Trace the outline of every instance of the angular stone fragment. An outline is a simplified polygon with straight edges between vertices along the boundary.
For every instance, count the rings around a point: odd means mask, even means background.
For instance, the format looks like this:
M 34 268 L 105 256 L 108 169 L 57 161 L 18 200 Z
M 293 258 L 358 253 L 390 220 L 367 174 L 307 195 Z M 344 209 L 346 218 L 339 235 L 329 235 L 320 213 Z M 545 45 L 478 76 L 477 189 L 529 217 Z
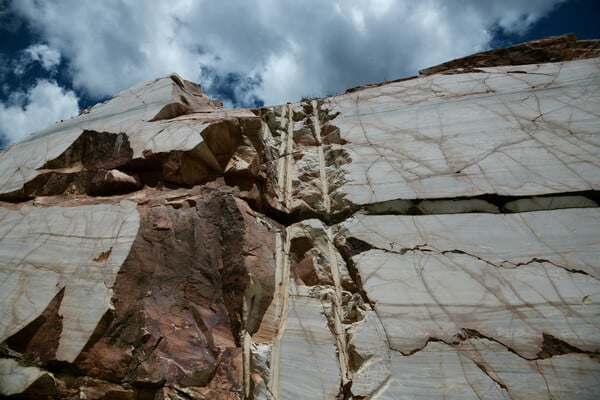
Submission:
M 221 173 L 239 143 L 241 130 L 251 135 L 261 127 L 255 115 L 246 110 L 223 111 L 219 104 L 208 99 L 195 84 L 183 80 L 176 75 L 168 77 L 140 84 L 119 94 L 108 102 L 96 105 L 74 118 L 28 136 L 24 141 L 10 146 L 0 160 L 0 198 L 21 199 L 37 195 L 61 194 L 71 185 L 77 192 L 94 194 L 94 188 L 88 189 L 89 172 L 100 169 L 143 170 L 142 179 L 151 171 L 149 183 L 158 180 L 189 185 L 200 183 Z M 49 191 L 48 179 L 59 182 Z M 18 157 L 21 152 L 27 152 L 29 157 Z M 130 190 L 137 189 L 139 185 L 133 185 Z
M 38 381 L 43 380 L 44 377 L 48 377 L 51 382 L 52 379 L 48 373 L 36 367 L 26 367 L 20 366 L 18 362 L 12 359 L 8 359 L 0 358 L 0 395 L 7 396 L 21 393 L 28 389 L 31 385 Z M 55 395 L 57 391 L 46 383 L 46 393 L 37 393 L 40 395 Z

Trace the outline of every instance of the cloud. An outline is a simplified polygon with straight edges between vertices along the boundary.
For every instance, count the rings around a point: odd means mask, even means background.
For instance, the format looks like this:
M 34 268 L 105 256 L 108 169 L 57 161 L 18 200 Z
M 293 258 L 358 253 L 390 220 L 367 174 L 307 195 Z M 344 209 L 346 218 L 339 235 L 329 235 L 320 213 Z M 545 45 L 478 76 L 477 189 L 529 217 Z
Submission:
M 55 74 L 57 71 L 57 67 L 60 63 L 61 59 L 60 51 L 50 48 L 47 44 L 37 44 L 31 45 L 20 52 L 20 57 L 12 62 L 12 71 L 16 76 L 23 75 L 34 62 L 39 62 L 42 68 L 51 74 Z
M 7 102 L 0 102 L 0 135 L 6 137 L 4 141 L 11 142 L 20 140 L 36 130 L 42 129 L 61 119 L 67 119 L 77 114 L 79 109 L 77 97 L 73 91 L 64 91 L 55 81 L 45 80 L 38 80 L 34 86 L 26 92 L 18 92 L 13 94 Z
M 60 64 L 61 57 L 60 53 L 56 50 L 51 48 L 45 44 L 36 44 L 30 46 L 23 51 L 31 60 L 35 61 L 39 61 L 44 69 L 48 71 L 53 69 Z
M 261 107 L 265 103 L 254 94 L 254 90 L 260 86 L 262 82 L 259 77 L 246 76 L 236 73 L 228 73 L 224 75 L 218 74 L 215 70 L 205 67 L 203 67 L 201 72 L 206 84 L 211 88 L 212 95 L 225 100 L 224 105 L 229 108 L 240 107 L 244 106 L 251 107 Z
M 69 0 L 57 2 L 41 2 L 30 0 L 19 0 L 12 3 L 13 10 L 27 20 L 30 28 L 34 30 L 53 48 L 57 49 L 68 62 L 68 70 L 75 88 L 97 98 L 112 95 L 138 82 L 177 71 L 187 77 L 197 77 L 200 55 L 197 47 L 191 48 L 193 41 L 185 38 L 189 33 L 186 23 L 194 22 L 186 18 L 192 2 L 155 1 L 151 5 L 143 1 L 124 1 L 110 0 L 98 2 L 81 2 L 77 0 Z
M 19 0 L 11 3 L 12 8 L 34 28 L 51 49 L 56 49 L 68 64 L 68 70 L 76 89 L 96 98 L 112 95 L 141 81 L 177 72 L 187 79 L 199 82 L 209 94 L 231 95 L 236 98 L 224 99 L 233 105 L 262 99 L 267 105 L 297 100 L 302 96 L 341 92 L 350 86 L 398 78 L 414 74 L 421 68 L 488 48 L 495 30 L 518 34 L 525 32 L 533 23 L 549 13 L 562 0 L 425 0 L 421 1 L 353 0 L 325 2 L 319 0 L 285 1 L 269 0 L 220 2 L 156 0 L 149 4 L 142 0 L 108 0 L 100 2 Z M 237 89 L 226 91 L 225 84 L 239 85 Z

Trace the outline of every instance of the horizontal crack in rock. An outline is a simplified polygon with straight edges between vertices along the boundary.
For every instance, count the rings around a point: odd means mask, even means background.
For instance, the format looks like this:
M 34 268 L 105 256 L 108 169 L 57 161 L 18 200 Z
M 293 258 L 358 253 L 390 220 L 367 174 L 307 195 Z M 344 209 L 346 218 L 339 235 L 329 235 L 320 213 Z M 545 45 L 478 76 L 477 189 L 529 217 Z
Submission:
M 537 355 L 538 359 L 543 359 L 550 358 L 554 356 L 575 353 L 588 354 L 592 355 L 596 355 L 599 353 L 588 352 L 580 349 L 572 345 L 549 334 L 543 333 L 543 340 L 542 347 L 540 351 Z
M 589 207 L 597 207 L 600 202 L 600 191 L 594 190 L 570 192 L 532 196 L 511 196 L 492 194 L 488 194 L 469 197 L 462 197 L 427 199 L 396 199 L 378 203 L 374 203 L 360 206 L 354 211 L 364 213 L 368 215 L 417 215 L 440 214 L 473 213 L 500 213 L 504 214 L 557 209 Z

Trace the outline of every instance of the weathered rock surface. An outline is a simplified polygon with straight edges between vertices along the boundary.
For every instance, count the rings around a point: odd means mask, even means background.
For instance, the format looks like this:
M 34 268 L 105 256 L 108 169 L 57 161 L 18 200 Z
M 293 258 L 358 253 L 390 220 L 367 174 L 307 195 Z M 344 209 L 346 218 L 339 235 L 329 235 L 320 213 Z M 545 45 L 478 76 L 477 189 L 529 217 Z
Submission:
M 319 399 L 508 398 L 513 399 L 594 398 L 600 397 L 600 221 L 600 59 L 600 43 L 564 36 L 475 55 L 424 70 L 420 77 L 355 89 L 339 96 L 253 110 L 222 110 L 220 103 L 206 98 L 199 87 L 174 75 L 144 83 L 8 148 L 0 156 L 0 395 L 11 398 L 126 399 Z

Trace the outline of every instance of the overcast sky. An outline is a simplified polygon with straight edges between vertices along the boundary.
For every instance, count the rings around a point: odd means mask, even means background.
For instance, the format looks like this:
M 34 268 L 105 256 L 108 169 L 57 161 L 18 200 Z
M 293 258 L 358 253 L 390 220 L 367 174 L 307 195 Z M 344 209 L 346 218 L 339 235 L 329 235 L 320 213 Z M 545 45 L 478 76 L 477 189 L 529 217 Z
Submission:
M 475 52 L 550 35 L 574 32 L 581 38 L 599 38 L 599 11 L 598 0 L 396 0 L 293 1 L 259 0 L 208 1 L 178 0 L 66 0 L 62 1 L 0 0 L 0 142 L 12 142 L 57 121 L 77 114 L 78 110 L 105 99 L 139 82 L 176 72 L 186 79 L 198 82 L 211 97 L 221 98 L 227 107 L 247 107 L 296 101 L 305 96 L 321 96 L 344 92 L 348 87 L 414 75 L 419 69 Z

